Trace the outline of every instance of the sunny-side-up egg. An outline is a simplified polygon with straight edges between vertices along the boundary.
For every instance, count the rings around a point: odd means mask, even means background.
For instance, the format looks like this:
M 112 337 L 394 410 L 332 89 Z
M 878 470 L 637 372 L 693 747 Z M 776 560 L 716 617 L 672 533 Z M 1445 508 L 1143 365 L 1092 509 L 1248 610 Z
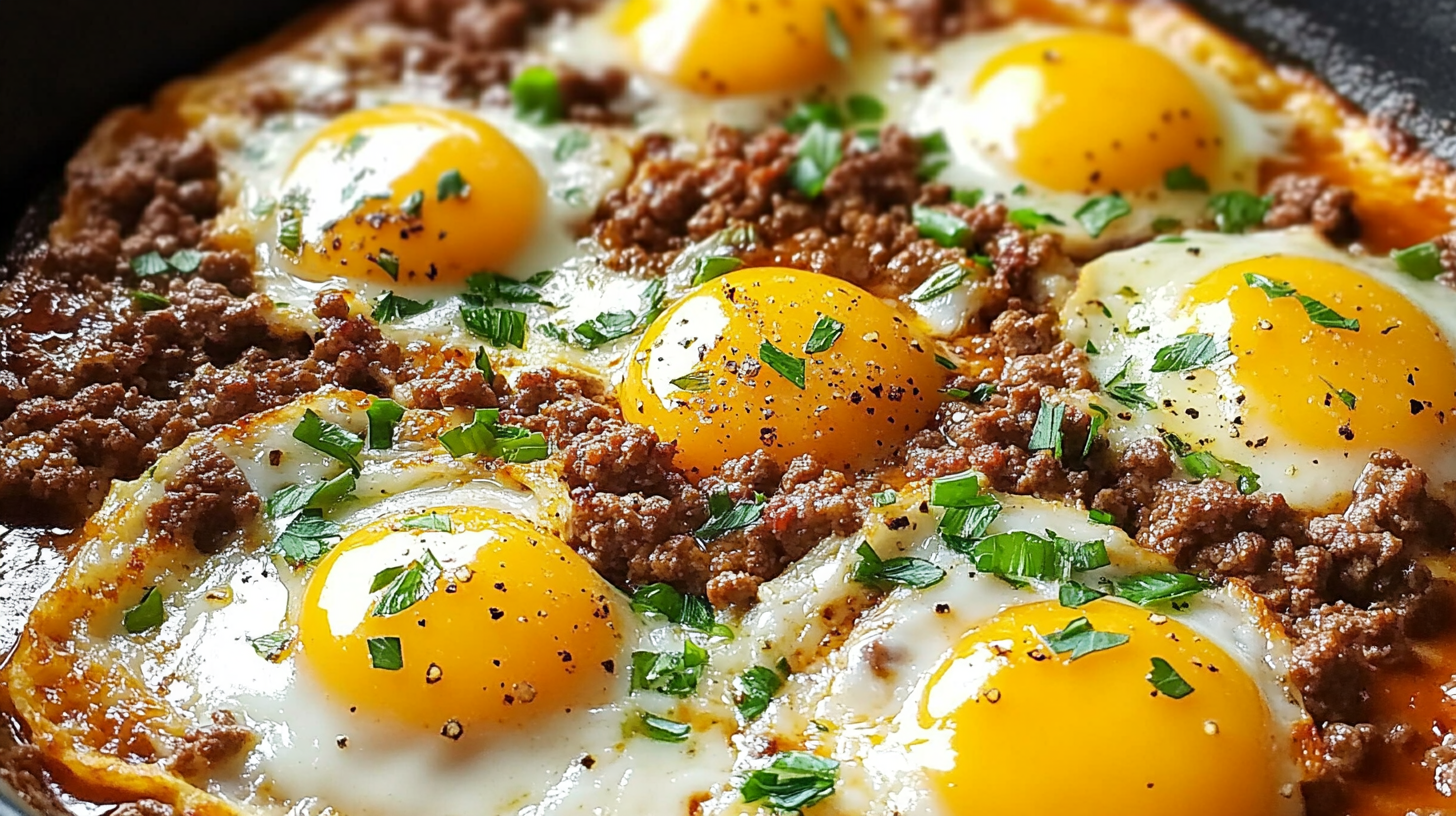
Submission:
M 1243 236 L 1194 233 L 1177 242 L 1157 242 L 1108 255 L 1084 267 L 1079 286 L 1062 310 L 1064 336 L 1088 350 L 1090 363 L 1114 412 L 1107 429 L 1114 447 L 1166 433 L 1192 475 L 1222 475 L 1252 490 L 1248 470 L 1265 491 L 1282 493 L 1297 508 L 1325 511 L 1347 496 L 1373 452 L 1392 449 L 1426 470 L 1437 493 L 1449 495 L 1456 472 L 1456 346 L 1456 292 L 1433 281 L 1421 282 L 1398 271 L 1390 261 L 1339 252 L 1307 229 Z
M 365 396 L 334 391 L 195 438 L 162 458 L 149 476 L 117 487 L 90 526 L 74 564 L 39 608 L 5 678 L 41 749 L 106 799 L 152 797 L 197 814 L 267 813 L 368 815 L 521 813 L 682 813 L 731 783 L 732 702 L 669 694 L 633 680 L 637 652 L 693 652 L 718 640 L 668 623 L 638 618 L 627 597 L 606 582 L 553 532 L 552 518 L 562 501 L 548 463 L 500 466 L 452 456 L 435 439 L 465 419 L 442 412 L 410 412 L 397 420 L 391 445 L 360 444 L 371 432 Z M 150 534 L 144 520 L 197 447 L 210 441 L 267 502 L 259 521 L 210 554 Z M 237 757 L 220 757 L 212 768 L 177 763 L 180 736 L 222 712 L 253 735 Z M 647 715 L 671 736 L 650 739 Z M 341 448 L 359 462 L 353 476 Z
M 629 360 L 617 393 L 626 419 L 649 427 L 677 446 L 677 463 L 691 474 L 706 475 L 725 460 L 762 450 L 783 464 L 806 452 L 837 468 L 852 470 L 895 452 L 928 422 L 940 402 L 939 390 L 946 376 L 931 346 L 897 308 L 846 281 L 783 267 L 736 270 L 700 285 L 673 304 L 646 330 Z
M 791 621 L 830 619 L 848 593 L 868 591 L 853 578 L 863 566 L 866 544 L 882 559 L 918 559 L 918 583 L 926 583 L 925 570 L 944 574 L 929 586 L 894 586 L 835 637 L 805 628 L 821 655 L 797 653 L 780 695 L 738 737 L 740 778 L 747 780 L 792 756 L 813 755 L 811 776 L 833 785 L 814 789 L 814 813 L 941 816 L 1241 814 L 1301 814 L 1301 753 L 1313 731 L 1288 680 L 1289 643 L 1253 593 L 1237 583 L 1158 603 L 1142 595 L 1145 607 L 1119 597 L 1064 599 L 1066 583 L 1006 580 L 947 547 L 936 533 L 938 509 L 927 507 L 923 489 L 901 491 L 900 503 L 883 508 L 863 539 L 826 545 L 762 588 L 760 606 L 745 616 L 739 641 L 759 636 L 771 656 L 804 639 Z M 1092 522 L 1083 511 L 1041 500 L 1002 496 L 1000 513 L 984 532 L 1002 548 L 997 566 L 1027 575 L 1045 563 L 1011 557 L 1017 536 L 1105 547 L 1105 566 L 1071 574 L 1081 589 L 1159 585 L 1151 576 L 1172 576 L 1173 565 L 1137 547 L 1117 528 Z M 765 813 L 765 802 L 746 803 L 740 791 L 705 804 L 706 813 Z
M 1082 257 L 1205 218 L 1209 192 L 1256 189 L 1261 161 L 1280 155 L 1289 126 L 1276 115 L 1257 111 L 1240 99 L 1239 90 L 1206 68 L 1156 42 L 1116 33 L 1020 23 L 1002 29 L 973 33 L 944 43 L 928 58 L 935 72 L 927 87 L 891 103 L 890 117 L 916 134 L 942 132 L 948 153 L 937 179 L 961 189 L 1002 197 L 1018 218 L 1041 230 L 1059 232 L 1071 254 Z

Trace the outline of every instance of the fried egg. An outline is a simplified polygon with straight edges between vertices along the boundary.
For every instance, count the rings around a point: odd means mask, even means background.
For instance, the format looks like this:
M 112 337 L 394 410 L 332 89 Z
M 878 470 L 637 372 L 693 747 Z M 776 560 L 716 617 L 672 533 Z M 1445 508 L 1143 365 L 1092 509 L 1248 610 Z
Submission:
M 1090 368 L 1103 384 L 1104 404 L 1114 415 L 1106 426 L 1115 449 L 1137 439 L 1165 435 L 1188 468 L 1239 478 L 1242 485 L 1283 494 L 1294 507 L 1318 511 L 1341 505 L 1373 452 L 1395 449 L 1429 473 L 1434 491 L 1449 497 L 1456 470 L 1456 436 L 1451 419 L 1456 406 L 1456 293 L 1436 282 L 1419 281 L 1398 271 L 1389 260 L 1340 253 L 1307 229 L 1242 236 L 1195 233 L 1177 242 L 1157 242 L 1107 255 L 1086 266 L 1062 313 L 1065 338 L 1089 351 Z
M 360 450 L 357 478 L 343 463 L 298 439 L 309 415 L 365 438 L 369 400 L 350 391 L 318 395 L 192 441 L 165 456 L 146 478 L 116 487 L 73 565 L 40 609 L 8 672 L 9 687 L 37 739 L 57 760 L 87 768 L 102 797 L 152 797 L 198 813 L 468 814 L 681 811 L 730 780 L 732 710 L 711 700 L 632 690 L 634 653 L 688 650 L 689 635 L 678 626 L 639 618 L 628 601 L 553 533 L 557 483 L 539 464 L 496 467 L 450 456 L 434 437 L 461 422 L 444 412 L 412 412 L 400 420 L 391 448 Z M 197 445 L 208 441 L 228 457 L 268 502 L 263 522 L 220 552 L 205 555 L 147 532 L 146 513 Z M 223 712 L 254 735 L 241 757 L 201 772 L 176 765 L 178 738 Z M 284 540 L 310 534 L 278 502 L 298 485 L 340 484 L 352 484 L 346 496 L 315 500 L 312 521 L 338 542 L 321 557 L 293 559 Z M 692 725 L 691 733 L 669 743 L 641 735 L 648 713 Z M 151 621 L 140 625 L 135 615 L 152 597 Z M 111 740 L 118 727 L 126 732 L 124 747 Z
M 1302 813 L 1299 754 L 1312 728 L 1288 680 L 1289 643 L 1253 593 L 1239 584 L 1144 608 L 1109 596 L 1074 607 L 1060 604 L 1057 586 L 1032 580 L 1019 586 L 982 571 L 937 539 L 935 510 L 927 511 L 922 492 L 908 490 L 867 529 L 868 544 L 883 558 L 921 558 L 943 569 L 947 577 L 929 588 L 896 587 L 807 665 L 799 662 L 778 699 L 738 737 L 740 774 L 769 765 L 773 752 L 802 751 L 839 762 L 835 791 L 815 812 L 879 814 L 1153 814 Z M 1030 533 L 1103 543 L 1111 563 L 1081 579 L 1090 584 L 1174 569 L 1171 564 L 1137 547 L 1118 529 L 1089 521 L 1083 512 L 1040 500 L 1007 496 L 987 535 Z M 748 614 L 743 631 L 754 632 L 756 619 L 809 620 L 808 611 L 829 607 L 823 593 L 849 585 L 861 556 L 853 542 L 816 551 L 763 589 L 761 606 Z M 1096 631 L 1127 637 L 1106 650 L 1078 654 L 1049 640 L 1081 618 Z M 1194 691 L 1160 693 L 1149 678 L 1159 660 L 1167 663 Z M 704 809 L 713 813 L 763 813 L 726 794 Z M 882 521 L 903 517 L 911 523 L 892 533 Z

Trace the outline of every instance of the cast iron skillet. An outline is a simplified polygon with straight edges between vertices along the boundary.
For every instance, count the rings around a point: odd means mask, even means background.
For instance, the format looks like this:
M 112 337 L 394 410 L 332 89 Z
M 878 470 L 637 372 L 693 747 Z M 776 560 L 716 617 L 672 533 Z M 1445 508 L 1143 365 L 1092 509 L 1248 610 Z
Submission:
M 190 0 L 150 0 L 121 4 L 99 0 L 0 0 L 0 247 L 4 247 L 30 202 L 56 190 L 65 161 L 79 146 L 93 123 L 117 105 L 144 101 L 157 86 L 171 78 L 199 70 L 241 46 L 265 36 L 308 4 L 293 0 L 253 0 L 213 3 Z M 1280 62 L 1308 66 L 1359 107 L 1392 119 L 1438 156 L 1456 163 L 1456 83 L 1449 80 L 1456 63 L 1456 0 L 1191 0 L 1210 19 Z M 0 783 L 0 816 L 32 816 L 7 787 Z

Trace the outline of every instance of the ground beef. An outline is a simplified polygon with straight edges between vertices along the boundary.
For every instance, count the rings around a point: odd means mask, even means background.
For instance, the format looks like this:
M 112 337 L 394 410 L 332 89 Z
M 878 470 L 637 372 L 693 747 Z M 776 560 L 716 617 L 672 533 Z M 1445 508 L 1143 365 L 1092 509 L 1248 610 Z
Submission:
M 1348 188 L 1331 184 L 1321 176 L 1287 173 L 1272 179 L 1266 191 L 1272 202 L 1264 217 L 1264 226 L 1276 229 L 1307 224 L 1336 243 L 1347 243 L 1357 239 L 1361 227 L 1352 209 L 1355 194 Z
M 873 146 L 845 136 L 843 161 L 827 176 L 822 194 L 811 201 L 791 183 L 790 171 L 798 150 L 798 137 L 774 126 L 752 137 L 726 126 L 713 126 L 703 156 L 694 160 L 680 158 L 667 138 L 648 138 L 640 147 L 629 183 L 605 197 L 593 225 L 596 238 L 609 249 L 608 262 L 616 268 L 650 275 L 664 271 L 682 249 L 731 227 L 752 227 L 753 240 L 736 251 L 750 265 L 782 265 L 834 275 L 888 296 L 911 290 L 948 262 L 964 261 L 968 250 L 992 257 L 996 271 L 986 312 L 993 317 L 1026 284 L 1026 270 L 1059 256 L 1058 243 L 1051 236 L 1033 236 L 1005 223 L 1005 207 L 993 202 L 970 208 L 950 201 L 950 188 L 919 179 L 922 153 L 918 140 L 895 128 L 887 128 Z M 912 204 L 939 207 L 967 222 L 967 247 L 947 248 L 919 235 L 910 215 Z
M 993 22 L 993 13 L 986 0 L 894 0 L 893 5 L 904 14 L 913 35 L 925 45 L 931 45 L 967 32 L 985 27 Z
M 42 753 L 27 741 L 19 725 L 10 712 L 0 709 L 0 780 L 16 792 L 21 802 L 30 806 L 41 816 L 70 816 L 71 812 L 61 800 L 49 773 L 45 768 Z
M 105 816 L 175 816 L 176 810 L 165 803 L 147 799 L 120 805 L 108 812 Z
M 235 715 L 227 711 L 217 711 L 212 714 L 212 724 L 188 731 L 167 761 L 170 769 L 184 778 L 193 779 L 203 778 L 213 769 L 223 765 L 239 757 L 255 743 L 256 737 L 251 730 L 238 724 Z
M 235 463 L 209 443 L 202 443 L 192 449 L 190 461 L 165 483 L 163 498 L 148 508 L 147 517 L 150 526 L 180 543 L 192 546 L 204 553 L 217 552 L 229 538 L 250 525 L 261 506 L 261 501 Z

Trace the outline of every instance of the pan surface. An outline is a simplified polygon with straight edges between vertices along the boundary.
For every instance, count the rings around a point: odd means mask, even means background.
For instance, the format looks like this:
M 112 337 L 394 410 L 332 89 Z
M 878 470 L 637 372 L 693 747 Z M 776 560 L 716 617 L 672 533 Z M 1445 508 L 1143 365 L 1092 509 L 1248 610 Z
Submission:
M 173 77 L 200 70 L 239 47 L 262 37 L 301 11 L 299 0 L 252 0 L 242 3 L 201 3 L 194 0 L 150 0 L 122 5 L 82 0 L 51 0 L 42 3 L 0 2 L 0 123 L 0 235 L 5 245 L 30 202 L 57 186 L 65 160 L 76 151 L 91 125 L 116 106 L 145 100 L 157 86 Z M 1456 0 L 1200 0 L 1191 3 L 1213 21 L 1277 61 L 1309 68 L 1355 105 L 1393 121 L 1439 157 L 1456 163 L 1456 84 L 1449 81 L 1456 54 Z M 0 816 L 32 816 L 1 781 Z

